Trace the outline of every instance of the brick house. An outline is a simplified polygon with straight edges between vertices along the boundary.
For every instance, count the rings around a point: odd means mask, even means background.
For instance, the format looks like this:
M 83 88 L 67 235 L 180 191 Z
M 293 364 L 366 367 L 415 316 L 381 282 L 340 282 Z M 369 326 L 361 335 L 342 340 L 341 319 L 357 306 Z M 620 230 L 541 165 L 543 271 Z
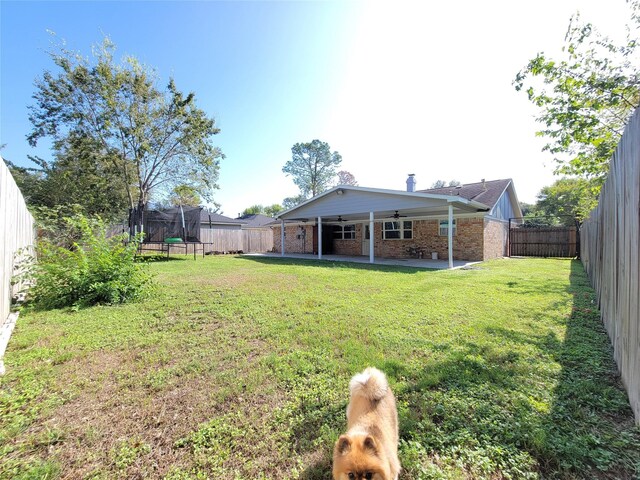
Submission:
M 282 253 L 314 253 L 320 258 L 325 254 L 350 255 L 368 255 L 372 264 L 375 257 L 398 258 L 434 258 L 456 260 L 482 261 L 507 255 L 508 219 L 522 217 L 512 179 L 486 181 L 458 186 L 415 191 L 415 177 L 411 174 L 407 180 L 407 191 L 376 189 L 351 186 L 337 186 L 278 215 L 274 229 L 274 251 Z

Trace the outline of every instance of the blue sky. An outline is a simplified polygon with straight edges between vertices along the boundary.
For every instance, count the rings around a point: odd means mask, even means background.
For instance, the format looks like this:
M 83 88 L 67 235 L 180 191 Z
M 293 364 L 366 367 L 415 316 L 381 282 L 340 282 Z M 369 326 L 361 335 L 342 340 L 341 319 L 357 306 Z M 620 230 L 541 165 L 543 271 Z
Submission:
M 517 72 L 539 51 L 558 53 L 571 15 L 577 10 L 607 32 L 622 32 L 626 11 L 623 0 L 598 1 L 582 0 L 411 2 L 340 1 L 336 2 L 210 2 L 123 2 L 1 1 L 0 6 L 0 144 L 6 144 L 1 156 L 24 166 L 29 153 L 51 158 L 46 143 L 33 150 L 24 139 L 30 130 L 27 106 L 31 104 L 35 78 L 54 66 L 46 53 L 55 37 L 85 55 L 108 34 L 122 55 L 131 54 L 156 70 L 163 85 L 172 76 L 180 90 L 195 92 L 198 105 L 215 118 L 222 132 L 215 139 L 227 157 L 222 163 L 216 199 L 229 217 L 256 203 L 268 205 L 298 193 L 294 183 L 280 171 L 290 157 L 293 144 L 319 138 L 343 155 L 343 168 L 353 173 L 361 186 L 404 189 L 407 173 L 415 173 L 419 188 L 428 188 L 437 179 L 466 182 L 513 177 L 520 201 L 533 202 L 541 187 L 554 182 L 552 158 L 540 151 L 543 143 L 535 137 L 534 107 L 510 85 Z

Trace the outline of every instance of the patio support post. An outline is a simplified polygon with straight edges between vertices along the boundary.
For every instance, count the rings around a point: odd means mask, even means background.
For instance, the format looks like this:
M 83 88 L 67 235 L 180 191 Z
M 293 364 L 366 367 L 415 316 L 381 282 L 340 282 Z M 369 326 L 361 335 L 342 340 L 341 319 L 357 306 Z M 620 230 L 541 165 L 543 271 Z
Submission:
M 370 235 L 369 242 L 369 261 L 372 265 L 374 262 L 374 242 L 375 238 L 374 233 L 374 213 L 372 210 L 369 214 L 369 231 Z
M 321 217 L 317 217 L 318 229 L 318 259 L 322 259 L 322 221 Z
M 450 203 L 448 206 L 448 263 L 449 269 L 453 269 L 453 244 L 452 246 L 453 238 L 453 207 Z
M 281 220 L 281 256 L 284 257 L 285 255 L 285 224 L 284 220 Z

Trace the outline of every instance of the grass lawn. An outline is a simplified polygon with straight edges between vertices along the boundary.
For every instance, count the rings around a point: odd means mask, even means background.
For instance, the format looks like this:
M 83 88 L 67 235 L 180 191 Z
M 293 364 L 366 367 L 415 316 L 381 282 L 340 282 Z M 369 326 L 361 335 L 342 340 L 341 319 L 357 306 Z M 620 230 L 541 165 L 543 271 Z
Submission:
M 581 263 L 569 260 L 519 259 L 491 261 L 469 270 L 436 271 L 325 262 L 239 257 L 209 257 L 195 261 L 188 258 L 150 264 L 159 284 L 154 297 L 135 305 L 22 313 L 5 357 L 8 374 L 0 378 L 0 478 L 330 479 L 331 447 L 345 426 L 348 380 L 369 364 L 385 370 L 398 400 L 401 436 L 400 455 L 404 469 L 400 479 L 479 478 L 636 478 L 640 473 L 640 438 L 612 358 L 612 352 Z

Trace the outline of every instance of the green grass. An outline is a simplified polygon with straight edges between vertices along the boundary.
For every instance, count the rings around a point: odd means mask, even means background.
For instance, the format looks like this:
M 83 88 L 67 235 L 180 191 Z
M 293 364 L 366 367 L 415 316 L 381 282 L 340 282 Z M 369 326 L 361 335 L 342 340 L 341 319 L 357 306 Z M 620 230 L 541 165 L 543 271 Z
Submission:
M 472 270 L 436 271 L 325 262 L 229 257 L 150 263 L 160 285 L 155 298 L 133 305 L 22 313 L 5 358 L 8 374 L 0 379 L 0 478 L 26 478 L 329 479 L 332 444 L 345 427 L 348 379 L 366 366 L 374 365 L 386 371 L 398 400 L 401 436 L 402 479 L 511 478 L 634 478 L 640 474 L 640 431 L 635 426 L 590 287 L 579 262 L 567 260 L 519 259 L 488 262 Z

